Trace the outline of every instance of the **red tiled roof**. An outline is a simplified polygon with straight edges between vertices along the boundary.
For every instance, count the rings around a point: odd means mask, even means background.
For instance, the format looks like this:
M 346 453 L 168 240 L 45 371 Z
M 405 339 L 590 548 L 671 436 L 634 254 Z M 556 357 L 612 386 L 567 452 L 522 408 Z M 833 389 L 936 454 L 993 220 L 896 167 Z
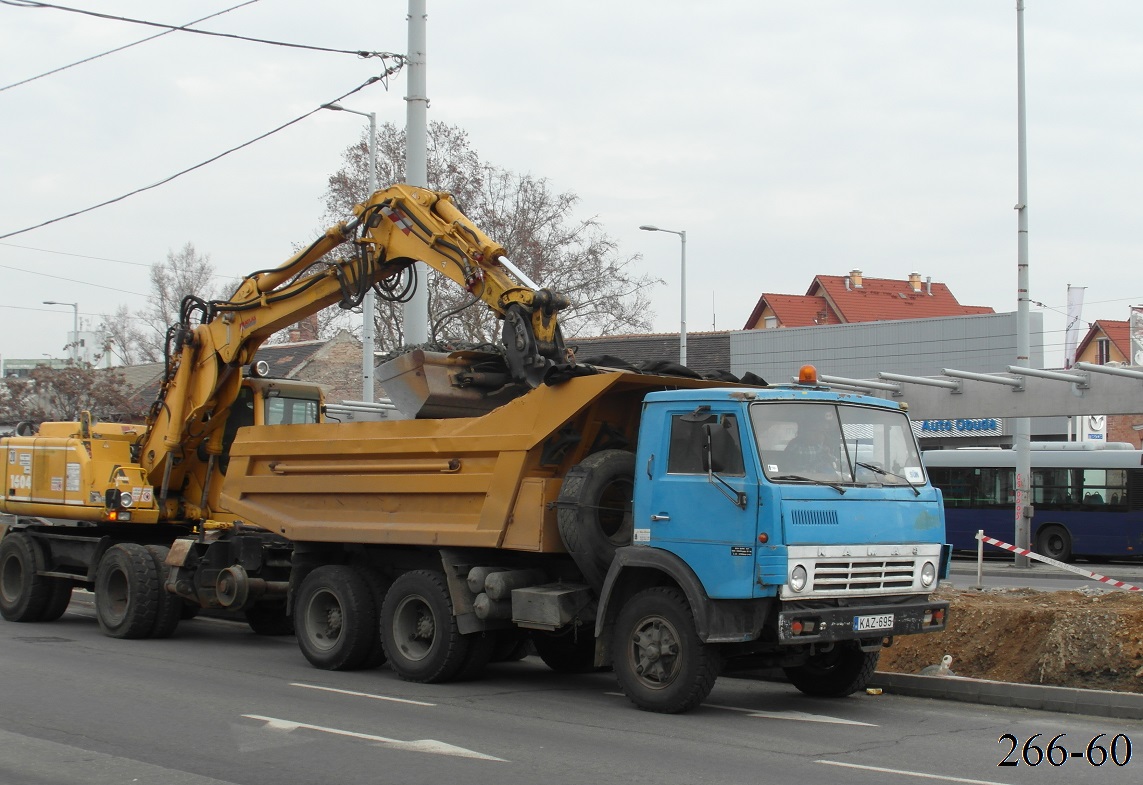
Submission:
M 849 276 L 837 276 L 817 275 L 807 292 L 808 296 L 820 295 L 826 298 L 842 321 L 850 323 L 926 318 L 991 313 L 995 310 L 985 306 L 966 306 L 959 303 L 945 284 L 933 282 L 920 284 L 920 291 L 915 291 L 909 281 L 863 277 L 861 288 L 845 288 Z
M 768 305 L 781 327 L 798 327 L 822 324 L 841 324 L 825 297 L 766 293 L 761 296 L 744 328 L 751 329 L 758 324 Z
M 1076 354 L 1077 358 L 1091 342 L 1100 335 L 1106 335 L 1124 358 L 1131 358 L 1129 322 L 1116 320 L 1096 320 L 1092 324 L 1087 333 L 1077 346 Z

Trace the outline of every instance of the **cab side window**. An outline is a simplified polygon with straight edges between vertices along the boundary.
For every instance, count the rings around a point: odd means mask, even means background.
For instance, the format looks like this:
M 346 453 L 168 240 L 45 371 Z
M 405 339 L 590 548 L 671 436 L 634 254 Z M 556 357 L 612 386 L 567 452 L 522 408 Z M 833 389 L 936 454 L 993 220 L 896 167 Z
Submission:
M 707 474 L 703 458 L 707 445 L 707 436 L 703 426 L 709 426 L 711 455 L 710 460 L 712 470 L 717 473 L 740 476 L 745 474 L 737 416 L 732 414 L 712 415 L 698 422 L 692 415 L 676 415 L 672 419 L 667 471 L 671 474 Z

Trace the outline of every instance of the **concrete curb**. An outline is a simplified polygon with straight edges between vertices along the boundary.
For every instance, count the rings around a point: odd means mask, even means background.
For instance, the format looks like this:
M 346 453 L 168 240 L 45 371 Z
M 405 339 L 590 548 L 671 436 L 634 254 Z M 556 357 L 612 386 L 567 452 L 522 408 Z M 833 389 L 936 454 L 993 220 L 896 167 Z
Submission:
M 1143 694 L 1037 685 L 1030 685 L 960 677 L 942 677 L 892 673 L 877 671 L 870 681 L 868 687 L 879 687 L 894 694 L 950 700 L 990 705 L 1014 707 L 1124 719 L 1143 719 Z

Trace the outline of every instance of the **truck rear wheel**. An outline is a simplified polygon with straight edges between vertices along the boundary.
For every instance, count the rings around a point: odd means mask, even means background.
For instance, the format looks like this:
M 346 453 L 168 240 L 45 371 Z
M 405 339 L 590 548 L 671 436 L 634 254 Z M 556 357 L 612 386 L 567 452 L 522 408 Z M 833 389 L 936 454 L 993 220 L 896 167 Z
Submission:
M 709 694 L 721 670 L 722 656 L 714 646 L 704 644 L 698 636 L 691 610 L 683 594 L 673 587 L 652 587 L 637 594 L 624 605 L 617 618 L 612 642 L 613 664 L 621 689 L 638 708 L 659 713 L 681 713 L 698 706 Z
M 617 548 L 631 544 L 633 533 L 632 505 L 634 484 L 634 454 L 628 451 L 611 449 L 591 454 L 567 473 L 558 498 L 558 527 L 564 544 L 587 581 L 596 588 L 601 587 Z
M 327 670 L 352 670 L 361 668 L 370 653 L 372 643 L 377 634 L 377 613 L 372 593 L 367 582 L 354 568 L 343 565 L 326 565 L 313 570 L 303 581 L 295 606 L 294 619 L 295 631 L 301 652 L 313 666 Z
M 53 585 L 52 580 L 36 574 L 38 544 L 25 532 L 11 532 L 0 541 L 0 614 L 7 620 L 17 622 L 36 622 L 44 620 L 44 614 L 52 595 Z
M 471 640 L 459 632 L 444 575 L 433 571 L 419 570 L 405 573 L 396 579 L 388 591 L 381 612 L 382 639 L 390 667 L 404 680 L 422 683 L 438 683 L 452 680 L 466 663 Z
M 158 571 L 151 553 L 142 545 L 134 543 L 121 543 L 110 547 L 99 561 L 94 584 L 96 616 L 102 631 L 112 638 L 135 639 L 149 637 L 154 629 L 159 607 L 159 594 Z
M 563 673 L 576 674 L 590 673 L 595 671 L 595 638 L 590 628 L 578 628 L 573 624 L 552 632 L 536 631 L 532 632 L 532 640 L 538 654 L 544 663 L 554 671 Z
M 45 622 L 56 621 L 66 612 L 72 596 L 73 582 L 67 579 L 53 577 L 44 579 L 49 581 L 51 586 L 49 599 L 45 606 L 41 620 Z
M 184 602 L 182 598 L 168 592 L 165 585 L 169 574 L 169 567 L 165 561 L 169 551 L 169 547 L 158 545 L 147 545 L 146 548 L 154 560 L 158 577 L 158 603 L 155 624 L 149 637 L 156 638 L 168 638 L 174 633 L 181 619 Z
M 786 676 L 795 687 L 805 694 L 816 697 L 844 697 L 864 688 L 875 671 L 880 651 L 864 652 L 855 641 L 846 641 L 835 645 L 831 651 L 816 655 L 802 665 L 783 669 Z

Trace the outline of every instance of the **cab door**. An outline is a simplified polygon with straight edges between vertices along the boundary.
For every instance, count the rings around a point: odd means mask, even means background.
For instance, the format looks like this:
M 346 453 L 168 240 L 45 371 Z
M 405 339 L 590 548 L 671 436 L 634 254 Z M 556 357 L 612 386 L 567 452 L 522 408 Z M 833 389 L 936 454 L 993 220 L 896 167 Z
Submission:
M 636 471 L 646 475 L 637 479 L 635 541 L 675 553 L 691 566 L 711 598 L 746 598 L 752 596 L 757 509 L 757 471 L 751 454 L 744 454 L 742 444 L 749 444 L 748 425 L 737 412 L 713 412 L 707 407 L 669 411 L 662 433 L 636 463 Z M 706 467 L 713 466 L 713 475 Z

